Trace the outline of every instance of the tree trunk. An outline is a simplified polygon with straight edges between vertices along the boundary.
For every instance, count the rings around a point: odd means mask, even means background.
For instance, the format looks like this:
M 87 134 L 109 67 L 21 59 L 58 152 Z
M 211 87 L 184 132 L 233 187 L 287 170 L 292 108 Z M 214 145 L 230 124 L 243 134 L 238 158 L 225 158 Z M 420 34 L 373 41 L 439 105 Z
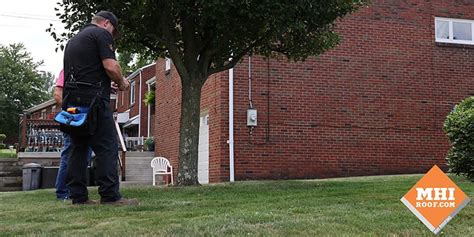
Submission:
M 179 170 L 177 180 L 177 185 L 199 185 L 197 173 L 198 167 L 198 147 L 199 137 L 200 115 L 200 102 L 202 85 L 196 83 L 194 84 L 189 82 L 189 80 L 182 80 L 181 116 L 180 123 L 179 158 Z

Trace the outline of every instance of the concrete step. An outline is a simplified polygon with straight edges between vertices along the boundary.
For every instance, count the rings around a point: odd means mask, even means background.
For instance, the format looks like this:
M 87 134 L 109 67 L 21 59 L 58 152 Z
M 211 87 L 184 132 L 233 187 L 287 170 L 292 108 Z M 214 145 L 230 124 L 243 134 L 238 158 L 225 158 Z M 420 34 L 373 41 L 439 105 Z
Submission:
M 18 161 L 17 159 L 8 159 L 0 158 L 0 169 L 8 167 L 22 167 L 23 163 Z
M 4 170 L 0 170 L 0 177 L 21 177 L 22 175 L 22 170 L 20 169 L 12 170 L 8 170 L 2 169 Z
M 126 161 L 126 167 L 135 168 L 151 168 L 151 166 L 149 162 L 132 161 L 130 162 Z
M 149 157 L 153 158 L 155 156 L 154 153 L 155 152 L 126 152 L 126 158 L 133 157 Z
M 126 160 L 128 161 L 129 160 L 147 160 L 151 161 L 154 157 L 150 156 L 136 156 L 138 157 L 132 156 L 126 156 Z
M 150 182 L 140 181 L 130 181 L 126 180 L 128 181 L 122 181 L 120 184 L 121 187 L 134 186 L 151 186 L 152 184 L 151 180 Z
M 132 153 L 127 153 L 126 158 L 126 182 L 136 183 L 140 184 L 151 185 L 152 181 L 152 169 L 150 165 L 151 160 L 154 158 L 154 153 L 150 152 L 130 152 Z
M 19 189 L 20 191 L 22 188 L 22 178 L 20 177 L 2 177 L 0 180 L 0 190 L 3 191 L 14 191 Z
M 152 183 L 152 176 L 127 176 L 126 179 L 126 181 L 132 181 L 148 183 Z
M 127 177 L 130 176 L 148 176 L 152 177 L 152 173 L 151 169 L 150 171 L 142 171 L 144 172 L 133 170 L 126 170 L 126 173 Z
M 150 163 L 148 162 L 131 161 L 131 162 L 126 161 L 125 166 L 126 164 L 126 168 L 137 169 L 145 169 L 149 168 L 151 169 Z
M 22 166 L 7 166 L 3 167 L 0 167 L 0 171 L 9 171 L 22 170 Z
M 143 161 L 128 161 L 127 159 L 126 164 L 126 166 L 144 167 L 151 167 L 150 162 L 146 161 L 147 160 Z

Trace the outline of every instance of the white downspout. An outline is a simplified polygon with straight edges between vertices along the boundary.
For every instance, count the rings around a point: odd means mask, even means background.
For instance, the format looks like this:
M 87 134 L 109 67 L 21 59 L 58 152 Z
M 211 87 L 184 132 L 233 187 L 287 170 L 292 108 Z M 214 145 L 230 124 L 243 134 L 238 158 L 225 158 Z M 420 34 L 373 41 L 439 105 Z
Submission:
M 228 142 L 229 146 L 229 167 L 230 175 L 229 179 L 231 183 L 235 181 L 234 176 L 234 117 L 233 112 L 234 108 L 233 101 L 233 79 L 234 75 L 233 68 L 229 70 L 229 138 Z
M 138 113 L 140 117 L 139 116 L 138 131 L 138 137 L 141 137 L 141 120 L 142 102 L 142 70 L 144 69 L 140 69 L 139 74 L 140 83 L 139 84 L 139 113 Z M 143 144 L 144 143 L 140 144 L 143 145 Z
M 150 137 L 150 116 L 151 118 L 150 114 L 151 110 L 150 111 L 151 104 L 150 104 L 146 107 L 148 107 L 147 126 L 147 137 Z M 146 93 L 149 93 L 150 89 L 151 89 L 150 84 L 146 84 L 148 85 L 148 92 Z

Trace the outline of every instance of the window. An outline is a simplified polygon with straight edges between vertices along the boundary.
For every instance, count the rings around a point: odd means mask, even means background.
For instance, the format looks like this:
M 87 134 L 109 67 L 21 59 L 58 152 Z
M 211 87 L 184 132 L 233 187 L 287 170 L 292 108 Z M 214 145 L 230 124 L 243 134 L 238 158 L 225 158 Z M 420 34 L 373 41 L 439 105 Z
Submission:
M 46 119 L 46 109 L 42 109 L 44 110 L 41 110 L 40 119 Z
M 171 68 L 171 59 L 169 58 L 165 58 L 165 72 L 169 72 Z
M 435 28 L 436 42 L 452 43 L 461 44 L 467 44 L 474 45 L 474 20 L 453 19 L 449 18 L 443 18 L 435 17 Z
M 135 102 L 135 81 L 132 81 L 130 85 L 130 105 L 134 104 Z

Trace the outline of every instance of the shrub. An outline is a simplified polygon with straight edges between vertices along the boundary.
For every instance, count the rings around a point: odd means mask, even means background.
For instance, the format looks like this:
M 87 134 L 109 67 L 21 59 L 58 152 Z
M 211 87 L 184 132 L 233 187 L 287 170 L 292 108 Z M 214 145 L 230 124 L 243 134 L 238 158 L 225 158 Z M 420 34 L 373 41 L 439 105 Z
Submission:
M 145 99 L 143 101 L 147 106 L 154 105 L 155 101 L 155 90 L 153 89 L 151 90 L 149 90 L 145 95 Z
M 0 143 L 0 149 L 5 149 L 6 147 L 6 145 L 2 143 Z
M 474 96 L 464 100 L 458 105 L 454 109 L 448 116 L 444 124 L 444 129 L 452 146 L 448 154 L 447 159 L 450 170 L 450 172 L 460 175 L 464 175 L 472 181 L 474 181 Z
M 0 143 L 3 143 L 4 139 L 5 141 L 6 135 L 5 134 L 0 134 Z
M 145 140 L 144 145 L 146 150 L 150 151 L 154 151 L 154 139 L 153 137 L 149 137 Z

